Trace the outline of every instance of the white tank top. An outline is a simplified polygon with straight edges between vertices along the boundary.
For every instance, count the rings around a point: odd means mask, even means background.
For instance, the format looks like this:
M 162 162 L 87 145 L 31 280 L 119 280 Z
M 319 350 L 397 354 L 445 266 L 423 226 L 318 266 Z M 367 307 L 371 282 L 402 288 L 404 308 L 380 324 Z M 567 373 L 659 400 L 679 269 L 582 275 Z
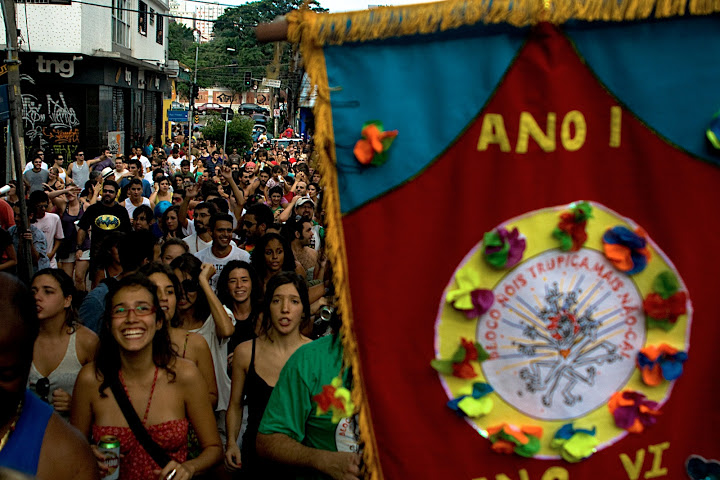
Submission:
M 61 362 L 47 377 L 50 382 L 48 400 L 51 401 L 53 392 L 59 388 L 72 395 L 77 376 L 82 366 L 78 358 L 76 348 L 76 344 L 77 330 L 71 334 L 65 354 Z M 33 362 L 29 375 L 28 382 L 28 386 L 35 393 L 35 384 L 43 377 L 36 368 Z M 69 412 L 62 412 L 67 413 L 66 418 L 69 418 Z

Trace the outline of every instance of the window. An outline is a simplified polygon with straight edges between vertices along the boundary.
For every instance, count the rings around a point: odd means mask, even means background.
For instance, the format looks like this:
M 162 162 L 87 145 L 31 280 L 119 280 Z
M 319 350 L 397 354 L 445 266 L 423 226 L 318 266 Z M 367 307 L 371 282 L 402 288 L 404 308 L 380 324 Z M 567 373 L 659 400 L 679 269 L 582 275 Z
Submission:
M 155 12 L 153 8 L 150 8 L 149 19 L 149 25 L 152 26 L 154 25 L 155 19 Z
M 121 46 L 126 48 L 130 48 L 130 33 L 129 16 L 127 10 L 129 7 L 128 0 L 113 0 L 112 5 L 112 41 Z
M 147 36 L 147 4 L 141 0 L 138 3 L 138 31 L 142 36 Z
M 163 16 L 159 14 L 157 15 L 156 30 L 156 43 L 163 45 L 164 43 L 164 16 Z

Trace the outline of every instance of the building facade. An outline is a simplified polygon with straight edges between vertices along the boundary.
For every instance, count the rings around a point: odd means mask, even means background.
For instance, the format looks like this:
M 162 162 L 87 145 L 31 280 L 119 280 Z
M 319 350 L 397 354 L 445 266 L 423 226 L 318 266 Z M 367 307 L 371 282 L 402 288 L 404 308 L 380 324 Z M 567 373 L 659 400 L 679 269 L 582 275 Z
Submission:
M 63 154 L 70 160 L 79 147 L 84 149 L 88 158 L 93 158 L 108 144 L 114 152 L 127 153 L 132 145 L 142 143 L 149 136 L 159 139 L 162 129 L 163 97 L 168 97 L 170 92 L 167 63 L 168 4 L 161 0 L 96 0 L 99 6 L 67 2 L 63 4 L 43 3 L 16 3 L 21 42 L 20 62 L 23 125 L 26 150 L 39 147 L 50 153 Z

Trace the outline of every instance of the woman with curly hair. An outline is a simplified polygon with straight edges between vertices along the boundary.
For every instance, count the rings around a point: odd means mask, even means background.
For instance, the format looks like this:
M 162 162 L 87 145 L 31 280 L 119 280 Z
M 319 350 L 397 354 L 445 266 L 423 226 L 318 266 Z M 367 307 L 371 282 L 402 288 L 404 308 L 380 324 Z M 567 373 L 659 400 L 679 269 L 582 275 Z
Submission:
M 85 435 L 97 442 L 104 434 L 118 437 L 121 447 L 120 478 L 129 480 L 167 478 L 186 480 L 209 469 L 221 459 L 222 451 L 205 382 L 198 369 L 192 362 L 178 357 L 173 350 L 166 321 L 155 285 L 142 274 L 132 274 L 120 280 L 108 294 L 100 339 L 100 347 L 95 363 L 84 367 L 78 377 L 73 401 L 71 423 Z M 134 435 L 110 385 L 122 394 L 123 390 L 151 438 L 172 459 L 165 465 L 159 465 L 144 449 Z M 196 430 L 202 451 L 197 458 L 187 461 L 187 437 L 190 424 Z M 108 475 L 103 454 L 94 449 L 102 475 Z
M 82 367 L 93 360 L 98 344 L 98 338 L 94 332 L 78 323 L 78 318 L 72 303 L 75 292 L 74 280 L 62 270 L 47 268 L 39 271 L 32 279 L 31 289 L 34 296 L 40 327 L 39 335 L 35 341 L 33 352 L 33 359 L 29 379 L 29 387 L 44 400 L 52 405 L 57 412 L 65 418 L 69 420 L 71 400 L 76 379 Z

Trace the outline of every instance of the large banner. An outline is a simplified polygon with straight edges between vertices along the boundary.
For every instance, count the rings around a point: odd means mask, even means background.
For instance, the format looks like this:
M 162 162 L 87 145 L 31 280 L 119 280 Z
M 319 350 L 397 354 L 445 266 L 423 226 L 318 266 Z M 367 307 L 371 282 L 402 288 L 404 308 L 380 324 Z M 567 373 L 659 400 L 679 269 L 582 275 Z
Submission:
M 356 371 L 356 400 L 361 401 L 360 422 L 370 476 L 390 479 L 535 480 L 667 478 L 671 480 L 719 478 L 720 439 L 713 431 L 720 424 L 717 291 L 720 185 L 719 157 L 706 139 L 706 130 L 720 107 L 720 64 L 711 52 L 720 39 L 720 19 L 716 16 L 672 16 L 686 11 L 682 2 L 615 2 L 574 2 L 588 8 L 556 26 L 541 19 L 558 20 L 538 2 L 513 2 L 519 13 L 503 2 L 453 2 L 315 17 L 306 12 L 290 18 L 290 37 L 301 44 L 309 74 L 318 87 L 316 146 L 322 151 L 329 222 L 328 243 L 335 260 L 346 325 L 346 357 Z M 591 10 L 596 17 L 623 21 L 588 23 Z M 502 3 L 509 12 L 505 18 L 496 9 Z

